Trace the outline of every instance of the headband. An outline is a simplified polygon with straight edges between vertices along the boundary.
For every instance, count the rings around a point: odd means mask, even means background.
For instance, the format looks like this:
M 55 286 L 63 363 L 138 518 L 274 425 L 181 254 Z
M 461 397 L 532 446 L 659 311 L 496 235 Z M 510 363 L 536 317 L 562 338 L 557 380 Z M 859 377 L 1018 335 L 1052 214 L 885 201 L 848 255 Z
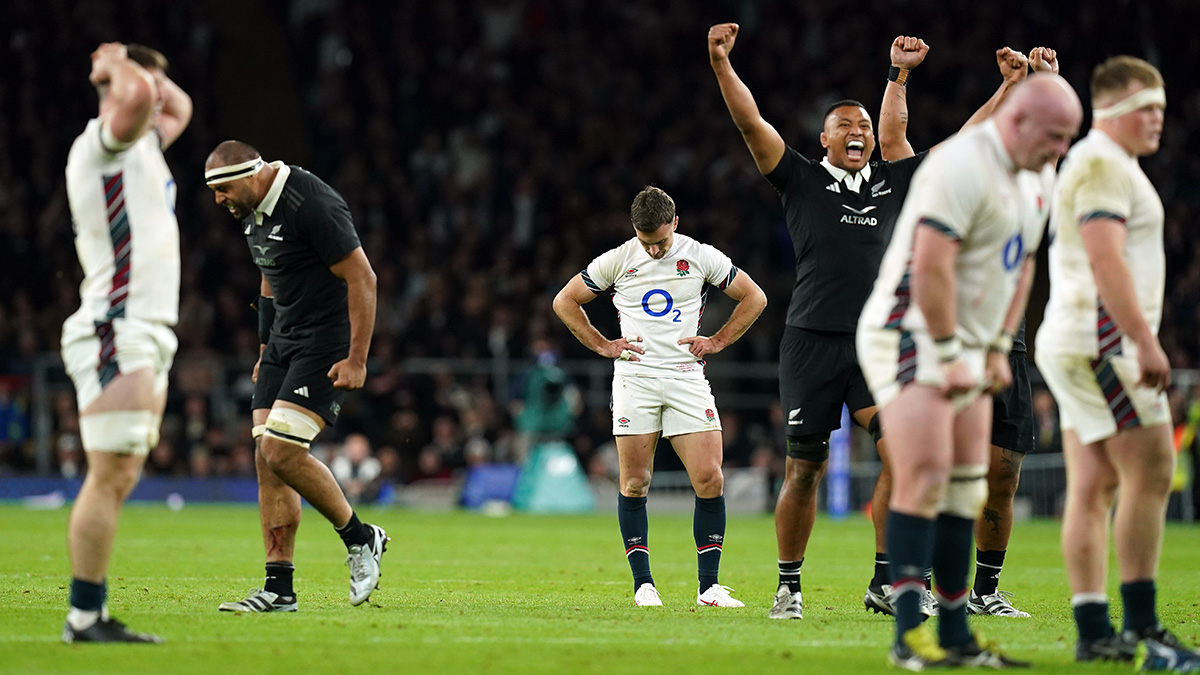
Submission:
M 216 168 L 205 171 L 206 185 L 211 186 L 229 182 L 257 174 L 266 165 L 260 156 L 251 160 L 231 165 Z
M 1117 117 L 1150 105 L 1166 106 L 1165 90 L 1161 87 L 1143 89 L 1122 100 L 1105 107 L 1093 109 L 1093 119 L 1109 119 Z

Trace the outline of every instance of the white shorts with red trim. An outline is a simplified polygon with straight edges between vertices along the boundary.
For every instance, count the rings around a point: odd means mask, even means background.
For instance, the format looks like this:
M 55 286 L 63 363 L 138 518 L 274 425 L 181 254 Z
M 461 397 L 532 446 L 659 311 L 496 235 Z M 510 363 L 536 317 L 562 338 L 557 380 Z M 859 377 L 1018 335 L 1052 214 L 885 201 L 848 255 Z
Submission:
M 614 375 L 612 405 L 614 435 L 634 435 L 661 432 L 664 438 L 706 431 L 718 431 L 722 429 L 709 382 L 703 377 L 678 378 Z
M 83 410 L 98 398 L 106 385 L 118 374 L 149 368 L 155 373 L 155 393 L 165 391 L 169 373 L 178 344 L 177 338 L 171 328 L 163 324 L 147 322 L 135 319 L 117 318 L 107 322 L 89 322 L 73 317 L 64 323 L 61 343 L 64 366 L 75 385 L 79 410 Z
M 1171 414 L 1166 394 L 1137 384 L 1141 374 L 1136 360 L 1126 355 L 1117 355 L 1099 359 L 1088 356 L 1065 354 L 1049 354 L 1039 350 L 1034 358 L 1038 369 L 1058 404 L 1062 429 L 1075 431 L 1082 443 L 1089 444 L 1111 437 L 1121 431 L 1141 426 L 1148 427 L 1171 423 Z

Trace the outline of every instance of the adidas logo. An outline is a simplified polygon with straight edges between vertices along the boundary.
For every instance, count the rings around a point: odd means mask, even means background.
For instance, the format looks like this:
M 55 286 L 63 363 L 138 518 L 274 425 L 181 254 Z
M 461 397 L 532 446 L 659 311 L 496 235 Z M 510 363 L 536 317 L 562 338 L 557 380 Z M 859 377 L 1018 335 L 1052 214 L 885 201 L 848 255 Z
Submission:
M 825 189 L 834 193 L 840 194 L 840 186 L 839 188 L 840 183 L 833 183 L 828 185 Z
M 307 386 L 303 386 L 294 390 L 293 393 L 300 396 L 307 398 L 309 397 L 309 392 Z

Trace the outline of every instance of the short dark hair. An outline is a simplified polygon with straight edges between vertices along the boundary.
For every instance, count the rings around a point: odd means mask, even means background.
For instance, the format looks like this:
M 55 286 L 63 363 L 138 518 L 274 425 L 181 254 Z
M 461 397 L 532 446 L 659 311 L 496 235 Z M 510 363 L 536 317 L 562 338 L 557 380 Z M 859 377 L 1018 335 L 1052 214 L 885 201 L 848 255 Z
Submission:
M 1107 95 L 1123 91 L 1132 81 L 1143 83 L 1147 88 L 1162 87 L 1164 83 L 1163 77 L 1157 68 L 1145 60 L 1131 56 L 1123 55 L 1108 58 L 1094 69 L 1090 85 L 1093 108 L 1098 100 Z
M 821 120 L 827 119 L 836 109 L 843 107 L 856 107 L 866 109 L 866 106 L 857 100 L 849 99 L 845 99 L 832 103 L 827 109 Z
M 161 52 L 146 46 L 138 44 L 126 44 L 127 56 L 133 61 L 147 70 L 156 69 L 166 73 L 168 70 L 169 64 L 166 58 Z
M 653 232 L 664 225 L 672 222 L 675 217 L 675 204 L 673 200 L 665 191 L 653 186 L 646 186 L 634 199 L 631 209 L 631 215 L 633 224 L 636 229 L 643 232 Z

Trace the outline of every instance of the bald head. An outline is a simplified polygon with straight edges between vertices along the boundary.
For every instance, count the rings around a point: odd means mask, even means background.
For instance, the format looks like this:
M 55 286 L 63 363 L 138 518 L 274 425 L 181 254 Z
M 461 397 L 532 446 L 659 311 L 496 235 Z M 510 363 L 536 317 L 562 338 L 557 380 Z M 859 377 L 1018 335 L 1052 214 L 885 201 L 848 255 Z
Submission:
M 218 168 L 251 161 L 260 157 L 259 152 L 252 146 L 244 142 L 233 140 L 228 140 L 221 143 L 211 152 L 206 161 L 205 166 L 206 171 Z
M 1077 135 L 1083 116 L 1083 108 L 1078 96 L 1065 79 L 1056 74 L 1042 72 L 1032 74 L 1014 88 L 995 115 L 995 122 L 1016 169 L 1039 170 L 1047 163 L 1056 162 L 1065 154 L 1071 140 Z

